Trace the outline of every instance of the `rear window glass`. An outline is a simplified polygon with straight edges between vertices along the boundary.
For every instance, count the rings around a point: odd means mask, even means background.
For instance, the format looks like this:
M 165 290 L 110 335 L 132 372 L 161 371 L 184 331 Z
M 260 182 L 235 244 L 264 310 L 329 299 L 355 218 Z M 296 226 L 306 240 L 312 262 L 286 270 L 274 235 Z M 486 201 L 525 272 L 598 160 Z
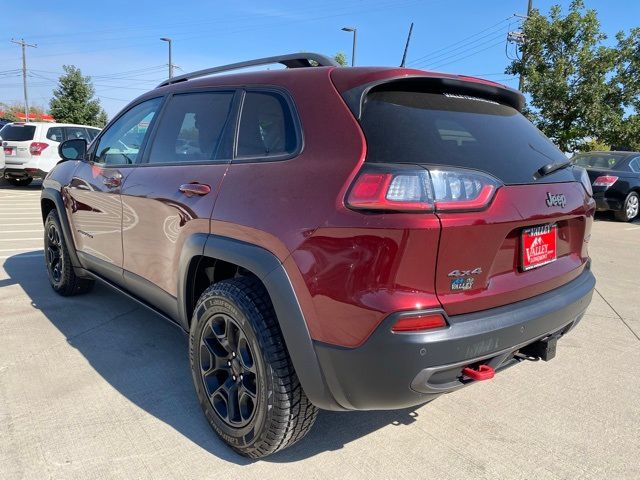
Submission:
M 413 91 L 374 91 L 366 97 L 361 122 L 368 145 L 367 161 L 379 163 L 402 163 L 456 166 L 486 171 L 507 184 L 532 183 L 537 170 L 547 164 L 564 162 L 568 159 L 557 147 L 514 108 L 488 100 L 454 94 Z M 558 181 L 569 174 L 559 171 L 546 177 L 544 181 Z
M 572 159 L 572 163 L 579 166 L 587 168 L 593 168 L 603 170 L 611 170 L 618 164 L 623 157 L 623 155 L 619 155 L 607 153 L 590 153 L 588 154 L 581 154 L 575 155 Z
M 3 140 L 8 141 L 26 141 L 33 140 L 35 132 L 35 126 L 31 125 L 20 125 L 8 124 L 3 127 L 0 131 L 0 136 Z
M 265 158 L 292 154 L 297 148 L 297 139 L 295 126 L 291 112 L 284 98 L 280 94 L 269 92 L 248 92 L 243 103 L 239 132 L 237 150 L 237 157 L 261 157 Z

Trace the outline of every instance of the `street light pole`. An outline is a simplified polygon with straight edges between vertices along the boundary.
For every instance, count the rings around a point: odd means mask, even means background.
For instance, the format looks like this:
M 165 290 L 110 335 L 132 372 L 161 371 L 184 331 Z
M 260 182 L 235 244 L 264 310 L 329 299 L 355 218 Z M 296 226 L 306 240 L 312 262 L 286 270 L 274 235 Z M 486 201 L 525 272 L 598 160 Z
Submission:
M 353 34 L 352 52 L 351 67 L 355 66 L 356 42 L 357 44 L 357 28 L 353 27 L 343 27 L 342 30 L 346 32 L 352 32 Z
M 172 53 L 172 41 L 170 38 L 164 37 L 159 40 L 169 43 L 168 44 L 168 60 L 169 78 L 170 80 L 173 76 L 173 72 Z

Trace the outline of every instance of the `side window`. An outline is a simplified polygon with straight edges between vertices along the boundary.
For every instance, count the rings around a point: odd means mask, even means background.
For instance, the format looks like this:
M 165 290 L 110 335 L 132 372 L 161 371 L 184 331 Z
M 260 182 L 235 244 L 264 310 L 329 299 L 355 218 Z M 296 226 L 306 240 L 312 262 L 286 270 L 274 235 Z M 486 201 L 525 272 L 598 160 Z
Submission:
M 89 135 L 91 142 L 100 132 L 100 130 L 99 129 L 91 128 L 87 128 L 87 131 Z
M 161 103 L 162 98 L 155 98 L 139 104 L 133 107 L 125 113 L 103 133 L 95 150 L 94 162 L 109 165 L 124 165 L 136 163 L 142 145 L 146 137 L 151 122 Z
M 260 157 L 266 159 L 294 153 L 298 146 L 298 141 L 293 116 L 285 99 L 279 94 L 271 92 L 247 92 L 243 103 L 238 138 L 236 157 Z
M 88 142 L 91 140 L 85 128 L 79 127 L 64 127 L 66 135 L 66 140 L 73 139 L 84 139 Z
M 159 121 L 157 132 L 154 137 L 149 156 L 149 163 L 173 163 L 210 161 L 219 159 L 230 158 L 230 148 L 224 148 L 223 141 L 224 131 L 231 108 L 234 92 L 225 91 L 181 94 L 173 96 Z
M 55 142 L 61 142 L 64 140 L 63 135 L 63 131 L 61 127 L 51 127 L 47 130 L 46 137 L 46 138 L 51 140 Z
M 629 162 L 629 165 L 631 169 L 634 173 L 640 173 L 640 157 L 637 157 L 635 158 Z

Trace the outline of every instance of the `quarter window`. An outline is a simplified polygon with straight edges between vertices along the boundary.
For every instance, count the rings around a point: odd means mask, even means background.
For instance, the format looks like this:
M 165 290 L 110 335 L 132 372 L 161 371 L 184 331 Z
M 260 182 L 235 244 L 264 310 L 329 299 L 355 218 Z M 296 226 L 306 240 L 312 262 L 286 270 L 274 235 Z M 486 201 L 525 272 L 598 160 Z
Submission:
M 154 98 L 134 106 L 113 123 L 102 135 L 97 146 L 94 161 L 106 165 L 126 165 L 136 163 L 143 144 L 147 137 L 150 125 L 161 103 L 162 98 Z
M 630 161 L 629 165 L 631 169 L 634 173 L 640 173 L 640 157 L 637 157 Z
M 225 148 L 223 137 L 231 108 L 234 92 L 206 92 L 174 95 L 159 121 L 158 126 L 149 155 L 149 163 L 173 163 L 214 161 L 230 157 L 230 148 Z
M 51 127 L 47 130 L 46 137 L 46 138 L 51 140 L 55 142 L 62 142 L 64 138 L 63 137 L 63 131 L 61 127 Z
M 237 144 L 237 157 L 242 158 L 258 157 L 267 160 L 274 157 L 293 154 L 297 147 L 297 138 L 295 126 L 291 111 L 285 99 L 279 94 L 272 92 L 247 92 L 243 104 Z

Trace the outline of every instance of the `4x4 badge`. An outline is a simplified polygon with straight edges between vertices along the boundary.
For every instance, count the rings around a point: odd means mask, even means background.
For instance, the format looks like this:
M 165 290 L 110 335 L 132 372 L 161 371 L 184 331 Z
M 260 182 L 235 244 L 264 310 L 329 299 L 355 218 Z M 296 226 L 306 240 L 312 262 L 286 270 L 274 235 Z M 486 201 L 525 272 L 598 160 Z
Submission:
M 561 193 L 557 194 L 553 194 L 549 192 L 547 192 L 547 197 L 546 204 L 549 208 L 550 207 L 556 206 L 565 207 L 566 203 L 566 199 L 565 195 Z

